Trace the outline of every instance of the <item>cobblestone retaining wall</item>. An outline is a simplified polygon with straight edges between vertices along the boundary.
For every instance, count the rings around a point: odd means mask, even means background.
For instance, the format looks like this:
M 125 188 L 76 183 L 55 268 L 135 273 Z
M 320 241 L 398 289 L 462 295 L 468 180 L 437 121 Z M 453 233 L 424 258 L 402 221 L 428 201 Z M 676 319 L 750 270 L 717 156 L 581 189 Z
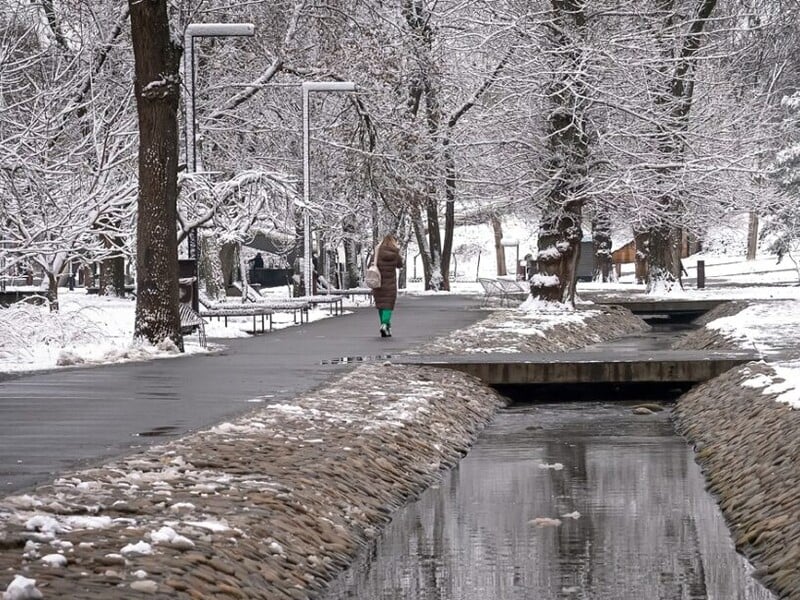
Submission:
M 736 315 L 750 304 L 745 301 L 732 301 L 721 304 L 693 322 L 701 327 L 686 335 L 673 345 L 673 349 L 712 350 L 735 350 L 741 348 L 739 340 L 725 336 L 719 331 L 706 328 L 705 325 L 716 319 Z
M 800 599 L 800 412 L 774 400 L 774 396 L 762 394 L 761 389 L 742 387 L 741 382 L 758 373 L 771 374 L 769 366 L 762 363 L 752 363 L 744 367 L 734 369 L 719 377 L 695 388 L 681 398 L 673 412 L 677 428 L 696 448 L 696 457 L 707 478 L 709 490 L 716 496 L 733 536 L 736 546 L 756 567 L 755 575 L 777 594 L 779 598 Z
M 749 363 L 695 388 L 679 400 L 673 413 L 677 429 L 696 447 L 696 458 L 702 467 L 710 490 L 716 496 L 733 536 L 736 546 L 756 567 L 755 575 L 781 598 L 800 599 L 800 412 L 774 400 L 776 395 L 764 394 L 762 388 L 741 386 L 743 382 L 758 374 L 775 375 L 768 363 Z M 740 349 L 742 341 L 727 337 L 720 332 L 702 327 L 681 340 L 675 347 L 691 349 Z M 703 326 L 715 319 L 736 314 L 748 306 L 750 302 L 731 302 L 719 306 L 697 321 Z
M 554 313 L 535 311 L 526 313 L 515 310 L 497 310 L 485 319 L 467 328 L 459 330 L 414 350 L 415 354 L 477 353 L 486 352 L 560 352 L 584 347 L 588 345 L 621 337 L 650 329 L 649 325 L 626 309 L 615 305 L 589 305 L 580 307 L 573 312 L 574 321 L 564 321 L 564 311 L 560 308 Z M 529 334 L 520 335 L 521 331 Z

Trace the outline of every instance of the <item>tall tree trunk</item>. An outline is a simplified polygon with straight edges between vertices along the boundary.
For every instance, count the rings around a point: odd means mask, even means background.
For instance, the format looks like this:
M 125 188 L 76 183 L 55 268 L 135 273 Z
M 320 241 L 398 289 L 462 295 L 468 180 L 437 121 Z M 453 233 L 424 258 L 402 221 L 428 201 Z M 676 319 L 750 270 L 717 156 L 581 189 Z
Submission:
M 497 216 L 493 215 L 491 218 L 491 224 L 493 231 L 497 271 L 497 276 L 505 276 L 507 273 L 507 269 L 505 257 L 505 250 L 502 244 L 503 235 L 502 224 L 500 220 Z
M 347 215 L 342 222 L 342 227 L 345 234 L 344 238 L 345 262 L 345 275 L 346 281 L 342 284 L 348 287 L 357 287 L 361 282 L 361 266 L 358 261 L 359 253 L 359 248 L 356 239 L 356 224 L 354 215 Z
M 179 312 L 177 233 L 177 198 L 178 132 L 177 114 L 180 89 L 180 48 L 173 44 L 168 17 L 167 0 L 129 0 L 135 67 L 134 88 L 138 114 L 139 136 L 138 172 L 139 176 L 137 232 L 137 297 L 134 336 L 154 344 L 170 339 L 183 352 Z
M 224 300 L 227 288 L 221 257 L 221 248 L 217 237 L 213 235 L 199 235 L 199 243 L 201 247 L 200 256 L 200 260 L 198 266 L 198 289 L 204 290 L 210 299 L 215 300 Z
M 415 198 L 411 200 L 411 216 L 413 229 L 423 266 L 423 274 L 426 290 L 432 289 L 431 281 L 434 275 L 434 266 L 427 239 L 418 199 Z
M 600 211 L 595 217 L 592 222 L 592 231 L 594 260 L 593 279 L 604 283 L 610 280 L 612 272 L 612 259 L 611 250 L 612 246 L 611 231 L 611 219 L 608 213 L 599 209 Z
M 663 121 L 659 124 L 656 138 L 661 152 L 666 161 L 676 163 L 682 161 L 685 153 L 684 133 L 688 128 L 688 118 L 692 107 L 697 55 L 703 40 L 703 32 L 718 0 L 697 0 L 697 9 L 690 23 L 680 48 L 675 55 L 670 47 L 665 53 L 665 66 L 661 70 L 662 74 L 671 67 L 670 77 L 663 85 L 662 92 L 656 95 L 655 106 L 664 108 Z M 676 285 L 681 286 L 680 277 L 681 273 L 680 256 L 681 228 L 675 224 L 684 209 L 681 199 L 665 194 L 658 202 L 663 217 L 651 228 L 649 260 L 647 282 L 648 292 L 669 292 Z M 668 18 L 664 25 L 664 31 L 676 30 L 676 25 L 671 0 L 662 0 L 663 7 L 667 9 Z M 677 169 L 673 167 L 659 169 L 659 174 L 666 182 Z
M 430 142 L 423 151 L 424 165 L 436 165 L 438 158 L 433 150 L 441 129 L 442 113 L 438 96 L 441 74 L 437 72 L 434 54 L 434 40 L 436 33 L 431 24 L 431 13 L 424 0 L 403 0 L 401 12 L 409 28 L 414 49 L 414 73 L 410 80 L 407 104 L 410 118 L 415 119 L 419 116 L 420 108 L 424 106 L 424 115 Z M 425 206 L 427 225 L 427 240 L 422 240 L 420 236 L 424 236 L 424 229 L 419 201 L 416 197 L 412 199 L 412 220 L 423 263 L 425 274 L 425 290 L 449 289 L 448 277 L 443 268 L 441 236 L 439 222 L 437 188 L 431 172 L 427 178 L 422 202 Z
M 553 59 L 552 71 L 554 76 L 549 95 L 552 106 L 547 118 L 547 134 L 548 156 L 544 165 L 550 180 L 550 188 L 540 222 L 537 261 L 538 272 L 531 280 L 531 292 L 534 297 L 549 301 L 574 303 L 582 228 L 583 190 L 588 174 L 589 139 L 585 114 L 588 94 L 583 80 L 584 56 L 583 41 L 585 37 L 586 18 L 583 0 L 551 0 L 553 11 L 553 25 L 551 32 L 550 49 Z
M 497 79 L 514 52 L 513 45 L 507 51 L 494 70 L 470 98 L 451 115 L 447 122 L 447 127 L 442 140 L 445 181 L 445 231 L 444 244 L 442 248 L 442 261 L 443 289 L 450 290 L 449 273 L 452 254 L 455 220 L 456 176 L 456 165 L 453 150 L 450 144 L 451 133 L 459 121 L 468 111 L 472 109 L 484 94 L 493 84 Z
M 635 280 L 637 284 L 645 284 L 648 278 L 650 249 L 650 231 L 634 231 L 635 259 Z
M 449 272 L 452 253 L 455 222 L 455 208 L 456 182 L 455 161 L 449 143 L 449 138 L 447 137 L 443 140 L 444 152 L 445 174 L 445 197 L 446 201 L 445 210 L 445 232 L 444 243 L 442 249 L 441 269 L 443 277 L 442 289 L 446 290 L 450 290 Z
M 759 219 L 756 212 L 753 211 L 749 213 L 748 233 L 747 252 L 746 260 L 750 261 L 755 260 L 757 253 L 758 241 Z

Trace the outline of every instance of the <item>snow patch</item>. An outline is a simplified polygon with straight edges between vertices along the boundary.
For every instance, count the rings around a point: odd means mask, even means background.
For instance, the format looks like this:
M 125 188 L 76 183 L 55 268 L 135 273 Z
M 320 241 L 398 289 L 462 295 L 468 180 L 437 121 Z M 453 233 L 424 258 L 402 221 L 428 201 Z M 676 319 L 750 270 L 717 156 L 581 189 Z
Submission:
M 758 374 L 742 382 L 742 387 L 755 388 L 762 388 L 762 394 L 769 395 L 776 394 L 775 401 L 787 404 L 793 409 L 800 409 L 800 362 L 793 362 L 789 363 L 775 363 L 770 365 L 774 372 L 774 376 Z
M 129 544 L 125 546 L 120 550 L 120 554 L 127 557 L 130 556 L 140 556 L 153 554 L 153 548 L 148 542 L 141 541 L 134 544 Z
M 64 555 L 55 553 L 53 554 L 49 554 L 42 557 L 41 561 L 48 566 L 54 568 L 65 567 L 67 564 L 67 559 Z
M 27 578 L 21 575 L 15 575 L 14 579 L 8 586 L 6 590 L 3 594 L 3 600 L 41 600 L 43 597 L 42 593 L 35 587 L 36 580 Z

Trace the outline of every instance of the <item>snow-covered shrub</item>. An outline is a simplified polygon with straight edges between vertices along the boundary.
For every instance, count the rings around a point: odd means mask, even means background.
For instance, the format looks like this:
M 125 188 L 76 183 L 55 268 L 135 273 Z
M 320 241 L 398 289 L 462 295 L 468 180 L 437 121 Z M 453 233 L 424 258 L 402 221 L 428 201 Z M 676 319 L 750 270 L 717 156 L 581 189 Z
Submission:
M 43 344 L 56 347 L 66 347 L 78 344 L 86 344 L 99 341 L 102 337 L 102 332 L 93 321 L 80 311 L 66 313 L 58 312 L 51 312 L 47 307 L 34 305 L 26 302 L 18 302 L 6 308 L 0 308 L 0 357 L 30 353 L 31 349 Z

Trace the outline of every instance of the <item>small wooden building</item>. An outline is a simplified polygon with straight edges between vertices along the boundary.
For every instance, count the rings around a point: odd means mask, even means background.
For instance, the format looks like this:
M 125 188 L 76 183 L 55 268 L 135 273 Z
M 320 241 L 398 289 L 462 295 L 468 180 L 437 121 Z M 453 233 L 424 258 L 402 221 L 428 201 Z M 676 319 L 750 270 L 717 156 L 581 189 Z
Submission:
M 634 239 L 632 239 L 616 250 L 612 250 L 612 264 L 623 264 L 635 262 L 636 245 Z

